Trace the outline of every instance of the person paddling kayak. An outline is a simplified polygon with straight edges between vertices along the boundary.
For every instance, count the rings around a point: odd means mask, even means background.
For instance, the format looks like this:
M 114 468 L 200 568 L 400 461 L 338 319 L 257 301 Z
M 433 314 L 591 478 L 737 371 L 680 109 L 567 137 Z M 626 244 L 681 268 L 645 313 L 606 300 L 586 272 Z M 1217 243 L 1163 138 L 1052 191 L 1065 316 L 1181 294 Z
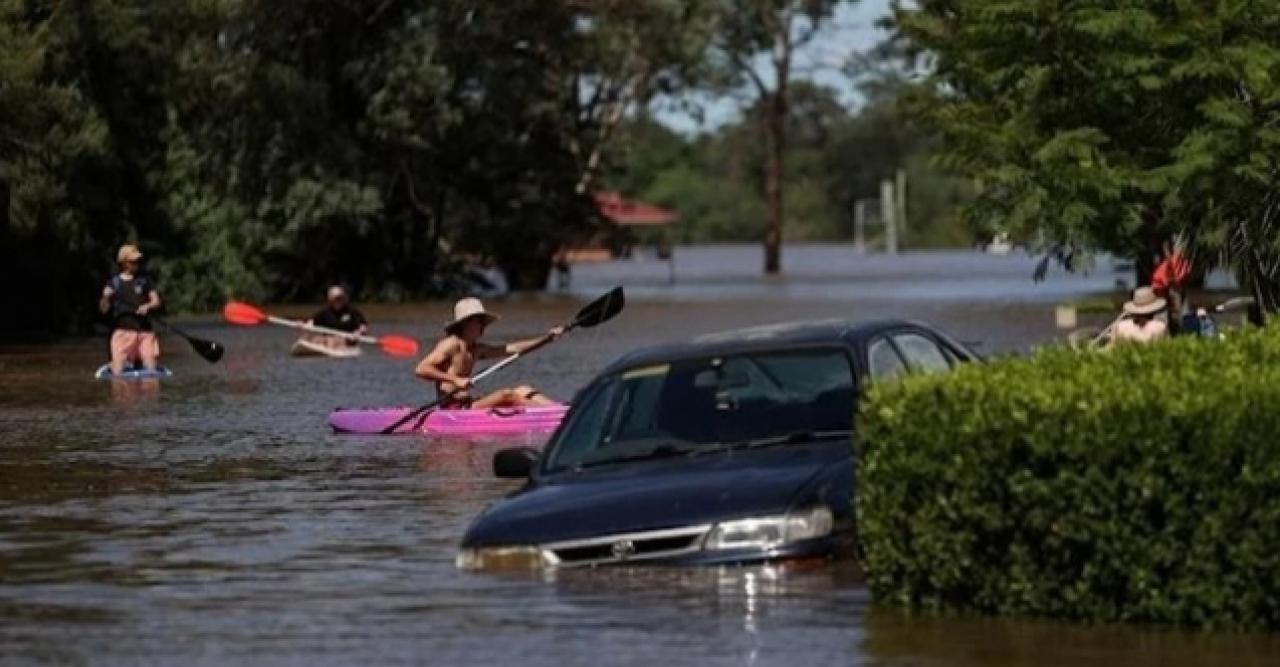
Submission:
M 488 326 L 500 318 L 487 312 L 479 298 L 465 298 L 458 301 L 454 308 L 454 319 L 444 326 L 446 335 L 418 365 L 414 373 L 422 379 L 434 383 L 439 396 L 443 397 L 441 409 L 450 409 L 539 406 L 556 403 L 529 385 L 498 390 L 478 398 L 471 393 L 471 377 L 476 361 L 529 352 L 553 341 L 565 332 L 565 328 L 561 326 L 552 327 L 545 336 L 498 346 L 479 341 Z
M 99 303 L 99 311 L 111 318 L 113 330 L 110 345 L 110 361 L 113 377 L 120 377 L 128 364 L 140 364 L 144 369 L 155 371 L 161 351 L 149 315 L 161 308 L 161 298 L 150 278 L 140 273 L 140 265 L 143 255 L 135 244 L 127 244 L 120 247 L 117 254 L 117 263 L 120 269 L 103 288 Z
M 352 338 L 344 339 L 340 337 L 323 334 L 304 334 L 304 339 L 327 347 L 338 348 L 357 345 L 354 336 L 366 335 L 368 328 L 368 323 L 363 313 L 351 305 L 346 290 L 341 286 L 336 284 L 329 287 L 326 294 L 326 305 L 308 320 L 307 324 L 350 333 Z

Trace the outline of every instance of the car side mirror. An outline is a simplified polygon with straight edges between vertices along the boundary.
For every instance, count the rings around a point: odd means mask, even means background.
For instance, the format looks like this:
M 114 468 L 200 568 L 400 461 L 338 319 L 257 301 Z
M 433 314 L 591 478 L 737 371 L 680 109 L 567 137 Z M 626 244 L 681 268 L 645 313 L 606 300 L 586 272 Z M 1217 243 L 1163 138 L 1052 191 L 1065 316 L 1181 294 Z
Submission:
M 496 477 L 506 479 L 524 479 L 530 476 L 540 456 L 538 450 L 526 447 L 504 449 L 496 452 L 493 459 L 493 472 Z

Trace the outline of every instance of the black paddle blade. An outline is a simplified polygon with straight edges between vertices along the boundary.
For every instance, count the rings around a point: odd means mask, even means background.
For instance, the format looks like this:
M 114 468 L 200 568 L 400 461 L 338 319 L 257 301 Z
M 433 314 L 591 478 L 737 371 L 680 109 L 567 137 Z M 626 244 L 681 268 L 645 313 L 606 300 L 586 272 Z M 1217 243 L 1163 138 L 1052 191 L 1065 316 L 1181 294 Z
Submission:
M 596 326 L 611 319 L 621 312 L 625 306 L 625 295 L 622 287 L 618 286 L 581 309 L 569 328 L 588 328 Z
M 152 317 L 154 321 L 171 332 L 185 339 L 196 353 L 210 363 L 217 363 L 223 356 L 226 350 L 221 344 L 195 337 L 177 327 L 171 325 L 166 321 L 158 317 Z
M 225 352 L 225 348 L 220 344 L 212 341 L 188 337 L 187 339 L 193 350 L 200 356 L 210 363 L 216 363 L 222 358 Z

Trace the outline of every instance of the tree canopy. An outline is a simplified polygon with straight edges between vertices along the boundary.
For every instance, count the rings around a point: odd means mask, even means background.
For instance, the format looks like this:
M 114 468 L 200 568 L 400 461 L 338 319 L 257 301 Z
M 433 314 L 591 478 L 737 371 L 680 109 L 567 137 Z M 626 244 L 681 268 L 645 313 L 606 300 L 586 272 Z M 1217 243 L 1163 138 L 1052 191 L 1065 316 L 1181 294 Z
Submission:
M 581 2 L 575 0 L 478 3 L 459 0 L 313 1 L 0 0 L 0 201 L 0 239 L 17 259 L 2 275 L 28 284 L 15 307 L 41 315 L 4 325 L 57 330 L 85 325 L 96 289 L 111 268 L 112 248 L 129 239 L 142 242 L 171 306 L 184 309 L 213 307 L 226 298 L 290 299 L 311 297 L 330 281 L 345 280 L 365 297 L 400 298 L 448 291 L 459 262 L 499 264 L 515 287 L 542 287 L 553 250 L 597 223 L 589 192 L 625 111 L 691 78 L 707 40 L 709 17 L 697 5 L 671 0 Z
M 301 0 L 285 3 L 246 0 L 0 0 L 0 241 L 11 261 L 0 265 L 0 278 L 19 286 L 9 308 L 29 315 L 0 322 L 0 332 L 85 330 L 119 244 L 140 242 L 171 310 L 209 310 L 231 297 L 258 300 L 313 300 L 332 280 L 346 283 L 360 299 L 399 300 L 463 290 L 464 266 L 499 266 L 515 289 L 542 288 L 556 250 L 587 236 L 600 224 L 591 193 L 604 186 L 676 207 L 690 223 L 681 232 L 688 241 L 782 239 L 781 188 L 791 192 L 786 235 L 794 239 L 848 239 L 852 200 L 875 195 L 874 182 L 902 166 L 925 170 L 921 140 L 885 141 L 910 132 L 883 98 L 852 114 L 827 90 L 798 79 L 751 96 L 742 119 L 696 137 L 681 136 L 650 120 L 655 100 L 679 100 L 683 90 L 725 91 L 755 75 L 733 63 L 758 59 L 828 18 L 835 2 L 632 0 L 520 0 L 480 3 L 469 0 Z M 777 32 L 780 17 L 794 30 Z M 774 129 L 761 136 L 761 117 Z
M 902 242 L 911 248 L 969 246 L 972 235 L 956 214 L 959 206 L 969 200 L 971 189 L 964 180 L 947 176 L 928 159 L 937 142 L 904 116 L 900 102 L 904 83 L 896 77 L 869 79 L 864 87 L 865 102 L 852 111 L 841 104 L 835 91 L 808 81 L 798 81 L 791 87 L 786 132 L 789 137 L 782 180 L 788 199 L 783 234 L 786 241 L 847 242 L 853 239 L 853 205 L 859 200 L 876 200 L 881 181 L 903 168 L 907 176 L 906 202 L 910 222 Z M 645 116 L 626 123 L 612 169 L 606 179 L 609 186 L 638 198 L 677 209 L 682 216 L 675 235 L 682 242 L 757 242 L 763 238 L 767 195 L 762 174 L 767 155 L 759 139 L 756 109 L 748 107 L 737 120 L 696 136 L 683 136 Z M 873 245 L 884 232 L 873 224 L 867 231 Z M 878 215 L 876 206 L 868 204 L 872 217 Z
M 1003 231 L 1032 244 L 1039 239 L 1069 256 L 1077 249 L 1102 249 L 1150 263 L 1163 241 L 1182 235 L 1200 266 L 1231 262 L 1247 287 L 1263 288 L 1273 308 L 1280 274 L 1280 239 L 1275 226 L 1280 136 L 1280 1 L 1130 0 L 1118 3 L 1099 0 L 1050 4 L 1025 0 L 923 0 L 895 6 L 895 22 L 904 46 L 926 74 L 913 99 L 913 108 L 944 140 L 942 165 L 977 180 L 980 193 L 964 213 L 974 225 Z

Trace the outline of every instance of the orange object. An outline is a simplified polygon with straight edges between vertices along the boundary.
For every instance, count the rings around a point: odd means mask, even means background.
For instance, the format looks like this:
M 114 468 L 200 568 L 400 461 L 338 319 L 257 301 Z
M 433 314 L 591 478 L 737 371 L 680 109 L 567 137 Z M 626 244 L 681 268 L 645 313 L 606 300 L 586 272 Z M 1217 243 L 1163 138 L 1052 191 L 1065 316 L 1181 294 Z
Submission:
M 418 353 L 419 345 L 416 340 L 403 336 L 393 335 L 389 335 L 378 338 L 378 343 L 382 351 L 387 354 L 393 356 L 407 357 L 414 356 Z
M 226 320 L 231 323 L 244 326 L 254 326 L 268 322 L 268 316 L 262 311 L 248 304 L 240 302 L 229 302 L 224 307 L 223 315 Z
M 1160 295 L 1166 295 L 1170 289 L 1174 289 L 1182 287 L 1191 275 L 1192 269 L 1191 263 L 1179 253 L 1175 252 L 1167 257 L 1157 265 L 1152 277 L 1152 288 Z
M 419 350 L 419 343 L 413 338 L 397 335 L 389 335 L 376 338 L 370 336 L 356 335 L 346 332 L 273 316 L 249 304 L 241 302 L 229 302 L 224 307 L 223 313 L 224 319 L 233 324 L 244 326 L 254 326 L 269 323 L 310 332 L 352 339 L 360 343 L 378 345 L 383 352 L 391 356 L 406 357 L 415 356 Z

